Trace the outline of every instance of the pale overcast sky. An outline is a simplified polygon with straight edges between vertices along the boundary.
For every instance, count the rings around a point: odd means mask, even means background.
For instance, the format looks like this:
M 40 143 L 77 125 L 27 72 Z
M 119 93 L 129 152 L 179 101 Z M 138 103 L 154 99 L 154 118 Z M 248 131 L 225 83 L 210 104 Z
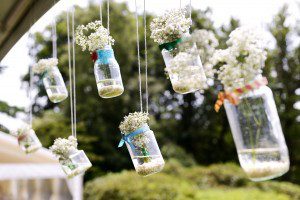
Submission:
M 262 28 L 271 21 L 273 17 L 286 2 L 290 6 L 289 11 L 291 15 L 288 23 L 292 25 L 296 23 L 295 19 L 299 18 L 299 6 L 300 0 L 192 0 L 192 7 L 199 9 L 204 9 L 208 7 L 212 8 L 213 11 L 212 18 L 216 26 L 219 26 L 228 22 L 231 16 L 241 20 L 242 25 L 256 26 Z M 5 101 L 12 105 L 24 107 L 29 104 L 26 91 L 21 88 L 21 83 L 20 78 L 28 71 L 28 67 L 31 61 L 28 55 L 28 49 L 27 34 L 25 34 L 1 62 L 1 65 L 9 67 L 0 76 L 0 100 Z M 71 3 L 82 6 L 86 6 L 88 4 L 88 0 L 61 0 L 58 4 L 49 11 L 36 23 L 32 29 L 33 32 L 43 30 L 49 22 L 49 18 L 59 14 L 62 10 L 67 10 Z M 166 10 L 173 8 L 178 8 L 180 4 L 180 0 L 146 0 L 147 4 L 147 11 L 156 14 L 162 13 Z M 130 9 L 134 11 L 134 0 L 115 0 L 118 2 L 125 2 L 129 3 Z M 138 0 L 139 4 L 139 9 L 142 13 L 142 0 Z M 187 5 L 190 0 L 181 0 L 183 5 Z M 100 2 L 100 0 L 95 0 L 95 2 Z

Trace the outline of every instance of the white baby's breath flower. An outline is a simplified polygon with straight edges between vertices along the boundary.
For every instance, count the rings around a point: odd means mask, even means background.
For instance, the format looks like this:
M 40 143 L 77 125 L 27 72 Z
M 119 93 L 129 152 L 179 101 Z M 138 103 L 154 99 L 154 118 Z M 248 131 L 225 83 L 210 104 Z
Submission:
M 182 37 L 183 34 L 188 32 L 191 24 L 191 20 L 190 19 L 185 17 L 186 12 L 183 10 L 180 9 L 176 10 L 172 10 L 168 11 L 161 16 L 154 18 L 150 25 L 151 33 L 151 38 L 156 42 L 159 44 L 163 44 L 165 43 L 172 42 Z
M 121 122 L 119 127 L 120 131 L 124 134 L 128 134 L 136 130 L 142 126 L 143 125 L 148 123 L 149 119 L 148 114 L 144 112 L 133 112 L 135 113 L 130 113 L 126 116 L 125 116 L 123 121 Z
M 50 69 L 48 68 L 54 67 L 58 65 L 58 59 L 56 58 L 51 58 L 47 59 L 40 59 L 37 64 L 34 65 L 32 69 L 34 73 L 39 74 L 41 74 L 47 71 L 48 70 Z
M 69 136 L 68 139 L 61 138 L 57 138 L 54 142 L 54 144 L 49 148 L 52 152 L 54 154 L 60 159 L 68 159 L 68 155 L 69 157 L 70 153 L 72 153 L 77 150 L 77 144 L 78 146 L 77 140 L 75 137 L 71 136 Z
M 76 40 L 76 44 L 82 47 L 82 51 L 85 51 L 87 48 L 90 52 L 94 52 L 95 50 L 102 49 L 108 44 L 112 45 L 114 44 L 114 40 L 109 34 L 108 29 L 104 28 L 101 22 L 102 21 L 94 21 L 96 22 L 91 22 L 86 25 L 87 26 L 81 25 L 79 25 L 76 30 L 75 38 Z
M 236 88 L 242 87 L 246 84 L 254 80 L 256 76 L 260 75 L 266 59 L 267 54 L 262 44 L 263 40 L 260 33 L 253 29 L 247 28 L 241 27 L 243 28 L 238 28 L 231 33 L 229 39 L 227 43 L 229 47 L 227 49 L 221 50 L 216 51 L 212 59 L 212 64 L 220 67 L 218 71 L 218 78 L 224 86 L 226 90 L 230 91 Z

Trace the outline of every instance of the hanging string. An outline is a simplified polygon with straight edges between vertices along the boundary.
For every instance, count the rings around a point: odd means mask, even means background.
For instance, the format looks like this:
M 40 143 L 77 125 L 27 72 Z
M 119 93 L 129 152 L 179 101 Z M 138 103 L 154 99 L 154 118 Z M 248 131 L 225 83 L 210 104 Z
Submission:
M 190 0 L 189 3 L 189 12 L 190 10 L 189 15 L 190 13 L 189 17 L 192 21 L 192 0 Z
M 29 69 L 30 70 L 29 75 L 30 73 L 29 82 L 29 102 L 30 100 L 29 109 L 29 123 L 31 128 L 32 126 L 33 117 L 32 114 L 33 116 L 32 108 L 33 104 L 32 100 L 32 96 L 33 80 L 33 74 L 34 76 L 33 72 L 32 67 L 31 65 Z M 29 36 L 30 38 L 30 33 L 28 34 Z
M 74 103 L 73 108 L 73 112 L 74 118 L 73 116 L 74 122 L 73 121 L 74 126 L 74 136 L 76 139 L 77 135 L 77 125 L 76 120 L 77 122 L 76 109 L 76 78 L 75 73 L 76 75 L 75 54 L 75 25 L 74 21 L 75 9 L 73 6 L 72 13 L 72 47 L 73 57 L 72 55 L 73 61 L 73 93 L 74 97 L 73 102 Z
M 180 10 L 182 7 L 182 0 L 180 0 Z
M 101 23 L 103 22 L 102 11 L 102 0 L 100 0 L 99 8 L 99 12 Z
M 74 128 L 73 121 L 74 123 L 73 114 L 73 103 L 72 80 L 72 73 L 71 56 L 71 52 L 70 35 L 70 26 L 69 11 L 67 11 L 67 32 L 68 48 L 68 53 L 69 75 L 69 79 L 70 95 L 70 101 L 71 117 L 71 128 L 72 136 L 74 136 Z
M 140 108 L 141 112 L 143 111 L 143 107 L 142 94 L 142 88 L 141 81 L 142 83 L 141 76 L 141 69 L 140 54 L 139 37 L 139 28 L 138 15 L 137 0 L 135 0 L 135 9 L 136 25 L 136 33 L 137 45 L 137 49 L 138 65 L 139 81 L 139 88 L 140 104 Z
M 110 33 L 110 0 L 107 0 L 107 28 L 109 35 Z
M 145 85 L 146 101 L 146 111 L 148 114 L 149 110 L 149 105 L 148 101 L 149 97 L 148 92 L 148 59 L 147 42 L 147 21 L 146 4 L 146 0 L 144 0 L 144 10 L 143 14 L 144 24 L 144 42 L 145 50 L 144 48 L 145 54 Z
M 56 22 L 55 17 L 52 22 L 52 42 L 53 58 L 57 58 L 57 35 L 56 26 Z

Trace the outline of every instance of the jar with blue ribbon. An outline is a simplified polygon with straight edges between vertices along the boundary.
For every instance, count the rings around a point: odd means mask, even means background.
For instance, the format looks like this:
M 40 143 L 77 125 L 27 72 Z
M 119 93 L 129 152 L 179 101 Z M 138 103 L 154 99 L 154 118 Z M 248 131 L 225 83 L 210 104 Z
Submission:
M 58 59 L 56 58 L 51 58 L 47 59 L 41 59 L 33 68 L 33 70 L 36 74 L 40 74 L 42 77 L 43 83 L 46 90 L 48 96 L 51 102 L 56 103 L 60 102 L 64 100 L 68 97 L 68 92 L 65 83 L 61 74 L 57 66 L 58 64 Z
M 163 169 L 165 163 L 156 140 L 155 136 L 153 132 L 149 127 L 147 123 L 148 119 L 148 113 L 138 112 L 134 112 L 136 113 L 131 113 L 123 119 L 125 120 L 121 122 L 119 129 L 120 128 L 122 134 L 122 138 L 120 142 L 118 147 L 122 147 L 125 142 L 130 155 L 136 171 L 139 175 L 146 176 L 159 172 Z
M 106 45 L 105 48 L 96 50 L 96 53 L 94 54 L 96 58 L 94 66 L 94 72 L 96 79 L 98 91 L 99 96 L 103 98 L 111 98 L 116 97 L 120 95 L 124 92 L 124 89 L 121 76 L 120 69 L 119 65 L 115 58 L 113 49 L 112 49 L 111 45 Z

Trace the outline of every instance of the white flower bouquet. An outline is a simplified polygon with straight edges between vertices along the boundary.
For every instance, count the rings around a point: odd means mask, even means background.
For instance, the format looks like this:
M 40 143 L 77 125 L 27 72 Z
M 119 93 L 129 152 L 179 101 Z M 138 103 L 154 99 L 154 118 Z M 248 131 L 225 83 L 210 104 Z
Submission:
M 60 138 L 56 139 L 50 149 L 54 155 L 58 158 L 63 170 L 69 178 L 71 178 L 79 174 L 83 173 L 93 165 L 91 163 L 85 154 L 83 150 L 78 150 L 77 147 L 78 143 L 76 138 L 72 136 L 69 136 L 68 139 Z
M 139 175 L 146 176 L 161 171 L 164 165 L 164 161 L 155 138 L 153 131 L 152 132 L 147 124 L 149 120 L 148 114 L 143 112 L 134 112 L 136 113 L 131 113 L 127 116 L 125 116 L 123 121 L 121 122 L 119 127 L 122 133 L 123 137 L 119 145 L 120 148 L 125 141 L 127 147 L 136 170 Z
M 34 73 L 38 74 L 42 74 L 46 72 L 52 67 L 57 67 L 58 63 L 58 59 L 56 58 L 49 58 L 47 59 L 40 59 L 37 64 L 34 65 L 33 68 L 32 67 Z
M 97 50 L 99 49 L 103 49 L 105 46 L 114 44 L 114 40 L 109 34 L 108 29 L 104 28 L 101 21 L 94 21 L 96 22 L 91 22 L 86 25 L 87 26 L 81 25 L 76 28 L 75 38 L 77 45 L 81 46 L 83 52 L 87 49 L 88 49 L 90 53 L 92 53 Z

